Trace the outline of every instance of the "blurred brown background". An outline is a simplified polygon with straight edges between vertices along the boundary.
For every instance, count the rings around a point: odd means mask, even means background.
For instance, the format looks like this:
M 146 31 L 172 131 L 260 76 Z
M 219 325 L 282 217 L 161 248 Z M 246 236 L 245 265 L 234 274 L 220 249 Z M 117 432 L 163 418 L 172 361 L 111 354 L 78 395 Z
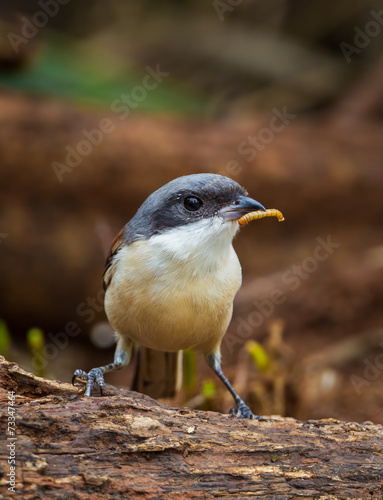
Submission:
M 176 176 L 199 172 L 220 173 L 234 178 L 265 206 L 279 208 L 287 220 L 280 225 L 273 218 L 255 222 L 242 230 L 235 243 L 243 268 L 244 284 L 236 299 L 234 318 L 223 344 L 224 369 L 258 414 L 280 413 L 302 419 L 329 417 L 383 423 L 383 233 L 382 161 L 383 157 L 383 2 L 358 1 L 248 0 L 137 2 L 113 1 L 22 0 L 0 3 L 0 319 L 0 350 L 7 358 L 48 377 L 69 381 L 75 368 L 88 369 L 112 361 L 111 333 L 102 310 L 101 279 L 106 252 L 115 234 L 151 192 Z M 176 403 L 227 411 L 231 402 L 202 360 L 186 352 L 186 385 Z M 133 366 L 106 379 L 116 385 L 129 385 Z

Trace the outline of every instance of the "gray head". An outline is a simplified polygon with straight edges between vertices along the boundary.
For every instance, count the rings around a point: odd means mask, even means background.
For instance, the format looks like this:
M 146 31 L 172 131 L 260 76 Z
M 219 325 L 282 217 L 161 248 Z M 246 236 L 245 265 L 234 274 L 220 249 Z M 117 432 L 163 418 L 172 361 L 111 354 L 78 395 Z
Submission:
M 223 220 L 238 220 L 242 215 L 255 210 L 265 210 L 261 204 L 247 196 L 246 190 L 230 178 L 214 174 L 203 173 L 184 176 L 174 179 L 157 190 L 146 199 L 135 215 L 125 227 L 124 239 L 127 244 L 139 239 L 149 239 L 152 235 L 160 234 L 170 229 L 194 223 L 203 219 L 214 217 L 219 217 Z
M 113 242 L 106 264 L 104 275 L 104 288 L 107 289 L 111 279 L 109 272 L 116 256 L 123 247 L 139 240 L 147 240 L 156 241 L 176 258 L 181 259 L 190 259 L 197 262 L 200 269 L 203 263 L 209 265 L 208 259 L 215 261 L 216 255 L 230 245 L 235 234 L 239 227 L 237 220 L 243 215 L 252 211 L 265 209 L 260 203 L 248 197 L 246 190 L 233 180 L 223 176 L 212 174 L 196 174 L 177 178 L 162 187 L 150 195 L 140 207 L 135 215 L 118 234 Z

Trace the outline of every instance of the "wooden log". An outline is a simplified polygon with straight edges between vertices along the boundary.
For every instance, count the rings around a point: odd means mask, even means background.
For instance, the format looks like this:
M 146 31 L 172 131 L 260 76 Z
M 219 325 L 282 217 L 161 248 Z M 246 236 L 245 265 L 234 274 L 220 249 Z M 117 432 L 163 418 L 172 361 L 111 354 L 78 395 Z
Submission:
M 58 382 L 39 378 L 0 358 L 0 403 L 2 440 L 0 444 L 0 493 L 3 498 L 13 498 L 8 490 L 10 443 L 15 442 L 16 469 L 15 490 L 17 497 L 27 500 L 38 498 L 104 499 L 137 497 L 150 499 L 203 498 L 328 499 L 381 499 L 383 488 L 383 427 L 367 422 L 360 424 L 329 419 L 303 422 L 292 419 L 272 416 L 261 422 L 236 419 L 227 415 L 167 406 L 140 394 L 107 386 L 104 397 L 82 398 L 82 389 Z M 8 408 L 15 408 L 15 440 L 11 440 L 7 428 Z M 14 406 L 8 405 L 9 391 L 16 393 Z

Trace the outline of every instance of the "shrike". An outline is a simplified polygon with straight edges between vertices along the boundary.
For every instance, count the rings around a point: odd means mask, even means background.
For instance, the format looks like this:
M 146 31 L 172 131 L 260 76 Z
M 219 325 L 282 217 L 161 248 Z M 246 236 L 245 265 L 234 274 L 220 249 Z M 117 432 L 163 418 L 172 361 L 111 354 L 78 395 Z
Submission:
M 174 390 L 177 353 L 183 349 L 192 348 L 203 353 L 208 364 L 227 387 L 238 408 L 232 413 L 245 418 L 257 418 L 233 388 L 221 369 L 220 344 L 232 318 L 233 300 L 241 284 L 241 266 L 231 243 L 240 226 L 238 220 L 246 213 L 265 209 L 261 204 L 248 196 L 246 190 L 229 178 L 213 174 L 196 174 L 177 178 L 163 186 L 148 197 L 134 216 L 117 235 L 110 250 L 103 279 L 105 291 L 105 311 L 118 339 L 113 363 L 89 371 L 75 370 L 72 382 L 78 377 L 87 381 L 85 396 L 90 396 L 93 384 L 97 383 L 102 393 L 104 382 L 103 374 L 129 364 L 133 343 L 141 347 L 139 366 L 141 373 L 136 376 L 135 386 L 142 390 L 152 387 L 156 398 Z

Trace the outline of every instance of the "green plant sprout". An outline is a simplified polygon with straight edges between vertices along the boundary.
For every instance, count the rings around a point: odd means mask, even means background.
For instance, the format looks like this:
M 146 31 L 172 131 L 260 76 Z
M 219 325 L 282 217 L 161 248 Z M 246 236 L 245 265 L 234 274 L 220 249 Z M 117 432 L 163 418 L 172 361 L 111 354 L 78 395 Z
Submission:
M 196 375 L 196 356 L 195 352 L 191 349 L 187 349 L 183 351 L 184 375 L 184 386 L 187 391 L 191 391 L 195 388 L 197 376 Z
M 255 364 L 261 372 L 265 372 L 269 370 L 270 366 L 270 359 L 264 348 L 256 341 L 250 340 L 245 345 L 245 349 L 249 352 Z
M 6 323 L 4 320 L 0 320 L 0 355 L 7 357 L 7 355 L 9 351 L 11 342 L 10 333 Z
M 40 356 L 36 357 L 35 363 L 36 369 L 35 371 L 37 376 L 41 377 L 45 377 L 45 370 L 43 365 L 41 361 L 44 357 L 43 353 L 43 349 L 45 342 L 45 337 L 43 331 L 40 329 L 35 327 L 28 330 L 27 335 L 27 343 L 29 348 L 32 353 L 37 352 Z
M 203 382 L 202 390 L 202 394 L 205 400 L 208 400 L 213 398 L 216 392 L 216 386 L 213 380 L 209 379 L 208 379 Z

